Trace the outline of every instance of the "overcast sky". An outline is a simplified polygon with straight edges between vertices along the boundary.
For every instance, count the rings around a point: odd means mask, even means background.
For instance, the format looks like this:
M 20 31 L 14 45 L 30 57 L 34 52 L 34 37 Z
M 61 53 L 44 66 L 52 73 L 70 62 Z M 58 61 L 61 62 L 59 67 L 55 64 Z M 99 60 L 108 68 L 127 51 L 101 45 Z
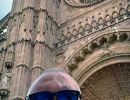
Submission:
M 0 0 L 0 19 L 1 19 L 11 11 L 12 4 L 13 0 Z

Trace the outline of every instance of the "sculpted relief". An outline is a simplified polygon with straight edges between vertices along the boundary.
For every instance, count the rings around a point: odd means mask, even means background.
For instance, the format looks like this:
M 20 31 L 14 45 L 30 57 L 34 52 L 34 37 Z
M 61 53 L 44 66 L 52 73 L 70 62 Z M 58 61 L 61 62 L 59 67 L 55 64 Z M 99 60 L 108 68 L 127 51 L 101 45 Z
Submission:
M 84 7 L 93 5 L 101 2 L 102 1 L 106 1 L 104 0 L 65 0 L 66 3 L 72 6 L 79 7 Z
M 85 45 L 86 40 L 84 38 L 83 40 L 73 43 L 73 44 L 66 48 L 63 54 L 57 56 L 55 61 L 57 65 L 58 64 L 59 65 L 63 63 L 64 62 L 65 62 L 69 59 L 70 59 L 71 56 L 79 49 L 84 45 Z
M 11 78 L 11 74 L 7 69 L 3 76 L 0 83 L 0 88 L 3 89 L 7 89 L 9 86 L 9 82 Z

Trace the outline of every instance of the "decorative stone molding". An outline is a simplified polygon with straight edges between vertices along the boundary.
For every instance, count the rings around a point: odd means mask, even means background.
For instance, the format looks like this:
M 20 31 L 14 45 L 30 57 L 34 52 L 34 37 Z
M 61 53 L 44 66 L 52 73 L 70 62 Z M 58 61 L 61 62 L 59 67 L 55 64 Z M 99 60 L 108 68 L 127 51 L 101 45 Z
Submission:
M 3 96 L 9 96 L 10 91 L 6 89 L 0 89 L 0 94 L 1 98 Z
M 5 62 L 5 66 L 8 70 L 9 69 L 13 67 L 13 62 Z
M 93 69 L 96 70 L 97 65 L 102 66 L 101 63 L 105 64 L 110 61 L 110 65 L 113 59 L 124 62 L 124 59 L 128 61 L 130 57 L 127 56 L 130 54 L 124 54 L 124 48 L 122 53 L 114 52 L 115 46 L 113 51 L 113 45 L 118 46 L 126 44 L 126 51 L 128 51 L 130 47 L 129 43 L 130 39 L 129 20 L 130 22 L 130 5 L 127 9 L 126 6 L 126 2 L 120 0 L 120 2 L 116 3 L 118 0 L 114 0 L 114 4 L 112 4 L 113 0 L 88 0 L 90 1 L 84 0 L 66 0 L 71 6 L 65 5 L 62 0 L 63 8 L 57 8 L 55 13 L 55 9 L 51 10 L 50 5 L 46 10 L 42 3 L 47 1 L 49 5 L 51 3 L 46 0 L 38 0 L 36 8 L 29 5 L 26 6 L 26 8 L 18 7 L 21 1 L 21 4 L 26 3 L 32 3 L 31 0 L 24 2 L 21 0 L 16 4 L 19 9 L 14 9 L 19 12 L 13 14 L 8 18 L 6 22 L 2 27 L 2 32 L 9 21 L 8 37 L 13 40 L 13 44 L 11 42 L 9 47 L 7 39 L 7 46 L 4 50 L 8 51 L 10 46 L 14 45 L 15 49 L 14 51 L 15 56 L 13 61 L 9 60 L 4 60 L 7 58 L 5 54 L 3 54 L 4 56 L 2 61 L 5 61 L 1 64 L 2 66 L 4 62 L 6 68 L 8 69 L 12 67 L 14 62 L 14 67 L 11 74 L 12 75 L 9 87 L 11 92 L 10 96 L 17 96 L 11 100 L 23 100 L 27 90 L 32 81 L 44 70 L 44 67 L 47 67 L 54 63 L 55 64 L 57 63 L 58 67 L 61 65 L 66 66 L 65 69 L 73 75 L 79 81 L 85 78 L 86 73 L 90 73 Z M 2 38 L 1 44 L 3 43 L 4 37 L 6 41 L 6 33 L 0 35 Z M 60 17 L 56 14 L 58 9 L 65 12 L 66 16 L 62 13 L 59 12 Z M 50 46 L 54 41 L 58 41 L 54 48 Z M 15 40 L 12 37 L 16 35 L 12 33 L 17 33 Z M 108 6 L 104 3 L 111 1 Z M 74 48 L 74 43 L 71 42 L 75 42 L 77 48 Z M 55 3 L 59 0 L 55 0 L 51 4 Z M 56 38 L 60 38 L 60 33 L 62 38 L 58 40 Z M 72 7 L 73 6 L 79 7 L 80 9 Z M 69 48 L 69 47 L 73 49 L 68 50 L 65 48 Z M 82 8 L 82 7 L 92 6 L 87 8 Z M 16 23 L 16 28 L 12 28 Z M 6 79 L 2 78 L 5 80 L 4 83 L 7 83 Z M 77 16 L 74 19 L 73 14 Z M 45 43 L 44 39 L 45 37 L 47 41 Z M 81 40 L 82 44 L 81 46 L 79 42 Z M 20 39 L 17 41 L 18 35 Z M 48 56 L 50 56 L 51 59 L 48 59 Z M 3 72 L 2 71 L 2 75 L 5 76 Z M 86 66 L 91 68 L 87 69 Z M 122 2 L 123 4 L 117 4 Z M 81 11 L 79 15 L 78 11 Z M 112 15 L 110 13 L 113 11 Z M 38 19 L 43 19 L 42 21 Z M 119 29 L 115 28 L 117 26 Z M 123 30 L 121 28 L 125 27 Z M 33 50 L 36 48 L 38 50 Z M 56 60 L 56 63 L 53 61 Z M 61 29 L 61 33 L 59 32 Z M 1 30 L 1 24 L 0 27 Z
M 79 83 L 79 84 L 81 87 L 84 82 L 86 80 L 93 74 L 97 71 L 105 67 L 113 64 L 122 63 L 122 64 L 125 63 L 129 63 L 130 61 L 130 53 L 118 53 L 120 54 L 115 54 L 109 55 L 100 59 L 93 63 L 88 66 L 87 67 L 83 72 L 82 71 L 78 77 L 76 77 L 76 79 Z
M 77 7 L 85 7 L 92 6 L 93 5 L 101 2 L 105 0 L 65 0 L 66 3 L 72 6 Z
M 26 69 L 30 69 L 30 66 L 24 63 L 16 65 L 16 68 L 23 67 L 28 68 Z
M 64 39 L 60 40 L 59 42 L 54 44 L 55 48 L 59 48 L 73 42 L 75 42 L 75 41 L 85 37 L 87 37 L 93 34 L 95 34 L 104 30 L 108 28 L 113 27 L 113 26 L 118 24 L 122 22 L 130 19 L 130 13 L 129 15 L 130 11 L 129 13 L 128 8 L 124 9 L 125 8 L 120 8 L 119 12 L 113 11 L 113 12 L 111 16 L 109 15 L 107 13 L 105 18 L 102 18 L 103 22 L 100 22 L 101 18 L 101 17 L 99 18 L 95 25 L 97 26 L 92 27 L 93 21 L 91 23 L 91 25 L 90 25 L 86 23 L 87 24 L 83 27 L 83 31 L 79 33 L 79 31 L 77 34 L 73 34 L 71 32 L 68 34 L 72 34 L 71 36 L 64 35 Z M 113 31 L 116 31 L 116 29 L 113 29 Z M 79 29 L 75 29 L 72 31 L 77 30 Z M 67 33 L 63 33 L 61 34 L 65 34 Z
M 126 31 L 122 32 L 115 32 L 103 35 L 104 36 L 99 36 L 99 37 L 86 44 L 86 45 L 74 54 L 71 59 L 66 66 L 67 67 L 71 70 L 69 71 L 72 71 L 78 67 L 78 63 L 84 60 L 87 55 L 93 53 L 96 48 L 98 49 L 103 48 L 101 47 L 105 45 L 104 44 L 108 43 L 110 45 L 115 42 L 118 42 L 129 41 L 130 37 L 130 33 L 129 31 Z M 106 54 L 105 52 L 104 55 Z M 111 53 L 110 51 L 109 53 Z
M 46 11 L 47 16 L 51 19 L 53 23 L 56 23 L 54 24 L 58 26 L 58 22 L 55 20 L 56 19 L 52 17 L 52 16 L 47 9 L 40 9 L 42 8 L 38 9 L 33 8 L 35 7 L 29 7 L 29 6 L 25 8 L 20 11 L 15 13 L 9 17 L 10 19 L 15 18 L 13 17 L 17 15 L 21 15 L 25 12 L 24 11 L 30 10 L 30 9 L 35 11 L 33 12 L 39 13 L 44 11 L 45 13 Z
M 61 54 L 57 56 L 55 60 L 55 63 L 59 65 L 62 64 L 62 63 L 65 59 L 66 57 L 62 54 Z
M 24 21 L 24 23 L 23 21 L 20 25 L 20 30 L 19 28 L 20 31 L 19 32 L 20 36 L 18 38 L 19 41 L 25 41 L 23 40 L 28 41 L 32 41 L 32 37 L 31 33 L 29 29 L 27 29 L 27 26 L 24 26 L 28 23 Z
M 42 66 L 40 65 L 36 65 L 32 67 L 31 70 L 40 69 L 44 71 L 46 69 Z
M 36 40 L 35 38 L 34 44 L 39 43 L 45 43 L 45 34 L 43 34 L 37 33 Z

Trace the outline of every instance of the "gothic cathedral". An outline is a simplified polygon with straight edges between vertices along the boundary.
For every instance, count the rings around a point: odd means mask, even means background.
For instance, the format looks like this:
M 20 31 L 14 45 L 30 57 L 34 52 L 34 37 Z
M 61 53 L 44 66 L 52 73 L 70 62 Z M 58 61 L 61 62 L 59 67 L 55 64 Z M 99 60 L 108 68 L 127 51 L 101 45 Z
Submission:
M 82 90 L 83 100 L 130 100 L 130 0 L 13 0 L 12 11 L 0 21 L 0 100 L 24 100 L 29 87 L 36 78 L 46 69 L 56 67 L 61 68 L 73 76 L 78 83 Z

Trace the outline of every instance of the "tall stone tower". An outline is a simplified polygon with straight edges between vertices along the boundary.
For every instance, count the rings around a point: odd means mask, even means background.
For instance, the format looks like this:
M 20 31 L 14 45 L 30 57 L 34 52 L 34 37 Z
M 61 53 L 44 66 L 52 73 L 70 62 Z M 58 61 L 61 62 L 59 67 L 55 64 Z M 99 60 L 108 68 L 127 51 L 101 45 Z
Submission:
M 12 9 L 8 19 L 8 30 L 6 34 L 6 40 L 1 42 L 4 42 L 2 46 L 4 45 L 4 47 L 2 47 L 1 56 L 1 57 L 3 61 L 0 68 L 2 72 L 1 87 L 3 89 L 4 89 L 1 94 L 3 93 L 9 94 L 9 98 L 11 99 L 18 100 L 24 99 L 25 96 L 27 92 L 27 90 L 30 85 L 35 79 L 38 76 L 46 69 L 54 66 L 54 55 L 53 51 L 54 47 L 53 44 L 55 40 L 55 36 L 58 31 L 58 25 L 59 11 L 58 7 L 59 5 L 59 1 L 51 0 L 14 0 L 13 3 Z M 3 99 L 4 97 L 5 96 L 1 97 Z
M 55 67 L 62 68 L 74 77 L 79 84 L 81 88 L 83 96 L 83 100 L 130 100 L 130 0 L 13 0 L 12 11 L 0 21 L 0 100 L 24 100 L 29 87 L 34 80 L 46 69 Z

